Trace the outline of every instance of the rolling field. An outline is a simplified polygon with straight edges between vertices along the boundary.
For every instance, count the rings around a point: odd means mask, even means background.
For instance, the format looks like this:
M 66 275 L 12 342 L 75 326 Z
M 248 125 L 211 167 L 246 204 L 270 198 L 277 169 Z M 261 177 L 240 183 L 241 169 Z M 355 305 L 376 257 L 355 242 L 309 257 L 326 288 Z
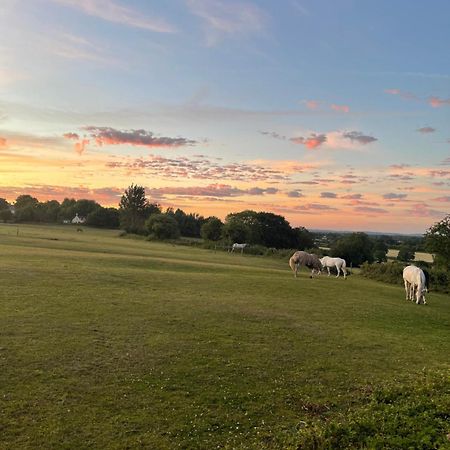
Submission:
M 118 237 L 118 231 L 100 231 L 86 228 L 80 234 L 72 226 L 19 226 L 0 225 L 0 449 L 145 448 L 153 449 L 194 448 L 350 448 L 449 448 L 450 375 L 450 297 L 431 292 L 427 296 L 428 306 L 418 306 L 404 300 L 404 289 L 351 275 L 346 280 L 323 276 L 310 280 L 305 269 L 295 281 L 286 261 L 211 251 Z M 339 447 L 332 443 L 341 435 Z

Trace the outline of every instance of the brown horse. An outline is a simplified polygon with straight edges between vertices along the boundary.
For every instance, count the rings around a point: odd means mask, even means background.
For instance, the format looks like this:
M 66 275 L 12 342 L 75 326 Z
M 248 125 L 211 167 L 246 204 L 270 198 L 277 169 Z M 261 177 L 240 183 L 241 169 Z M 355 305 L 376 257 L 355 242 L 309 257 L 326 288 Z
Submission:
M 290 257 L 289 264 L 296 278 L 299 267 L 305 266 L 311 269 L 311 273 L 310 278 L 313 278 L 314 272 L 317 272 L 317 274 L 320 274 L 322 267 L 320 260 L 317 255 L 308 253 L 303 251 L 297 251 Z

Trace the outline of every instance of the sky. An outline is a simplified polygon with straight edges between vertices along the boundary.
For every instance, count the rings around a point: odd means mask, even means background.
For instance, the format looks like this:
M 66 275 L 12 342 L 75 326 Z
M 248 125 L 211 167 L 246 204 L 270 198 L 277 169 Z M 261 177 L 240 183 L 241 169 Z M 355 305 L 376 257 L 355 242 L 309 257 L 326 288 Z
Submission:
M 0 196 L 12 202 L 21 194 L 31 194 L 39 199 L 90 198 L 105 206 L 118 206 L 122 193 L 132 183 L 144 186 L 149 200 L 158 204 L 223 219 L 229 213 L 250 209 L 283 215 L 292 225 L 315 229 L 421 233 L 450 212 L 450 3 L 446 0 L 253 0 L 1 0 L 0 13 Z

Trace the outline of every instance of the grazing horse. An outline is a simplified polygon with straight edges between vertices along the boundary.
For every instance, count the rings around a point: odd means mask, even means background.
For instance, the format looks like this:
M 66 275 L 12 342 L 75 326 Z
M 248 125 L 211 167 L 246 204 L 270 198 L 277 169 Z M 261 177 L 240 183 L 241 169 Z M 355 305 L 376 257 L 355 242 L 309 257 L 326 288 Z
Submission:
M 423 270 L 413 265 L 409 265 L 403 269 L 403 277 L 405 289 L 406 296 L 406 300 L 415 301 L 417 305 L 421 303 L 426 304 L 425 296 L 424 293 L 428 291 L 428 285 L 426 276 Z
M 248 244 L 244 243 L 240 244 L 241 243 L 234 243 L 231 248 L 231 252 L 234 252 L 234 250 L 238 249 L 242 250 L 241 251 L 242 254 L 244 249 Z
M 337 272 L 337 276 L 335 277 L 339 277 L 341 269 L 345 280 L 347 275 L 346 266 L 346 262 L 344 259 L 336 257 L 334 258 L 327 256 L 326 256 L 322 258 L 321 257 L 320 261 L 323 267 L 326 267 L 328 272 L 328 276 L 330 276 L 330 268 L 332 267 L 336 267 Z
M 318 257 L 314 254 L 310 254 L 306 252 L 302 251 L 297 251 L 290 257 L 289 264 L 293 272 L 295 277 L 297 277 L 297 273 L 300 266 L 305 266 L 311 269 L 311 273 L 310 278 L 313 278 L 314 272 L 317 272 L 317 274 L 320 274 L 322 266 L 320 261 Z

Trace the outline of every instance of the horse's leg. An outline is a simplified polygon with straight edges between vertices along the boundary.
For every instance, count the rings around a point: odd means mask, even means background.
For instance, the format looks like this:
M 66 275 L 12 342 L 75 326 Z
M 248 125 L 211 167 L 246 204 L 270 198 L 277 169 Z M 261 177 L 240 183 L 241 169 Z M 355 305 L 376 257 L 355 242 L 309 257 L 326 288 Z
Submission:
M 337 277 L 339 277 L 340 271 L 338 264 L 335 265 L 337 272 L 336 278 Z
M 331 267 L 327 266 L 327 267 L 328 276 L 332 275 L 330 273 L 330 268 Z
M 408 281 L 404 280 L 404 281 L 405 292 L 406 300 L 409 300 L 409 285 Z
M 344 266 L 343 265 L 342 270 L 344 277 L 344 279 L 346 279 L 347 275 L 346 267 Z

